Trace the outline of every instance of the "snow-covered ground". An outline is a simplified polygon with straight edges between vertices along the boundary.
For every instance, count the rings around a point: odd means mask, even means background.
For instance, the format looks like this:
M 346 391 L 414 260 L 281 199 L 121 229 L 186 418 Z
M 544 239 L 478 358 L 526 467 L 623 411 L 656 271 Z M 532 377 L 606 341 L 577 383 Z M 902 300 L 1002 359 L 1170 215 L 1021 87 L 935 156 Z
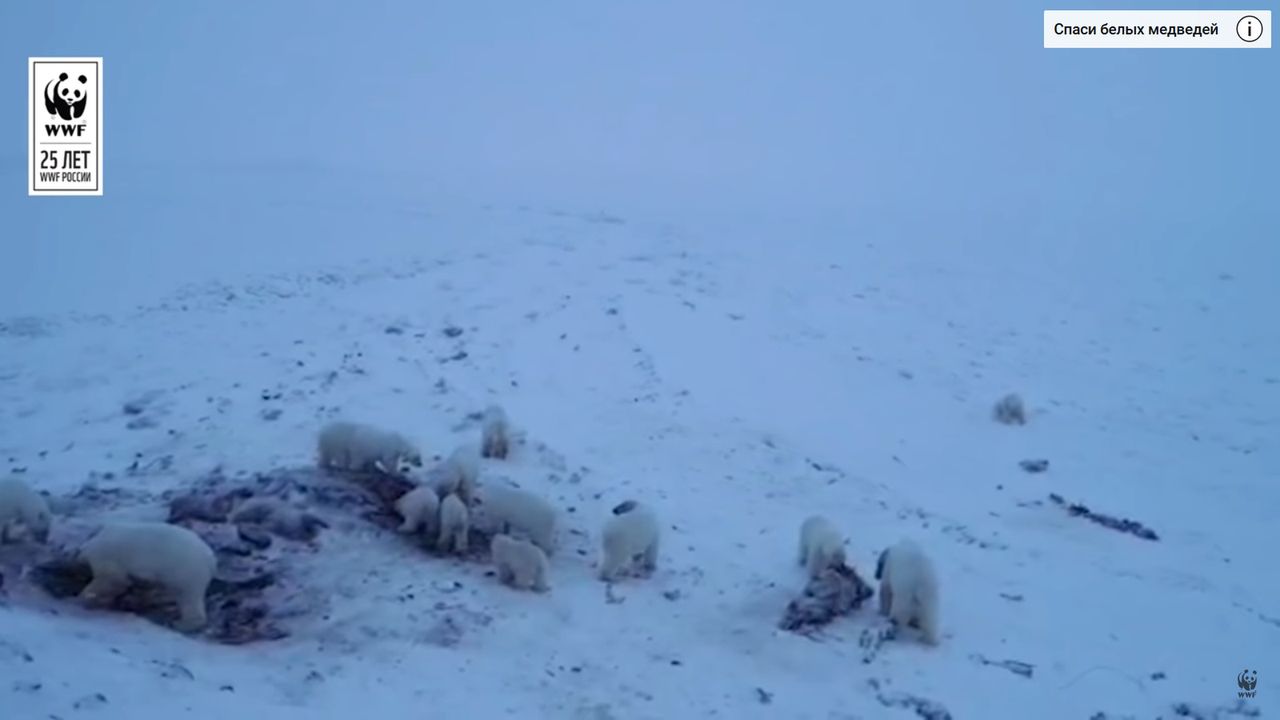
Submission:
M 1097 170 L 1045 137 L 1000 134 L 1011 96 L 985 114 L 940 89 L 939 106 L 906 103 L 889 78 L 853 88 L 873 129 L 909 124 L 890 146 L 933 126 L 915 115 L 945 109 L 965 130 L 948 141 L 925 131 L 901 163 L 851 150 L 824 166 L 820 145 L 839 136 L 815 115 L 708 121 L 663 114 L 696 156 L 682 175 L 682 145 L 655 132 L 653 157 L 632 146 L 637 171 L 612 203 L 602 167 L 625 164 L 611 144 L 643 141 L 642 123 L 602 126 L 558 169 L 553 150 L 572 146 L 572 134 L 530 96 L 463 106 L 464 117 L 528 106 L 530 162 L 501 163 L 523 145 L 489 127 L 497 143 L 466 176 L 466 148 L 444 158 L 466 191 L 395 168 L 289 164 L 233 156 L 207 170 L 145 154 L 147 113 L 174 99 L 144 89 L 126 25 L 102 31 L 108 81 L 106 197 L 96 199 L 0 198 L 0 466 L 59 496 L 89 481 L 153 497 L 217 468 L 253 472 L 311 463 L 316 429 L 338 415 L 400 428 L 436 454 L 478 437 L 470 414 L 499 401 L 529 438 L 511 461 L 485 461 L 485 477 L 515 476 L 563 509 L 564 549 L 552 557 L 550 594 L 519 593 L 499 585 L 485 565 L 430 557 L 370 525 L 337 527 L 320 535 L 315 592 L 328 607 L 281 641 L 233 648 L 190 639 L 138 618 L 0 596 L 0 718 L 346 717 L 751 718 L 913 718 L 907 698 L 930 699 L 958 718 L 1118 718 L 1266 716 L 1280 668 L 1280 579 L 1275 575 L 1280 478 L 1280 249 L 1262 200 L 1276 197 L 1272 139 L 1237 173 L 1220 154 L 1182 175 L 1165 165 L 1165 140 L 1191 137 L 1164 124 L 1149 146 L 1119 144 L 1143 134 L 1115 118 L 1084 123 L 1123 163 Z M 820 511 L 841 525 L 864 577 L 884 546 L 911 536 L 932 555 L 941 579 L 942 644 L 863 643 L 884 626 L 870 604 L 811 639 L 776 629 L 786 604 L 805 584 L 794 557 L 801 520 Z M 515 38 L 549 20 L 521 15 L 487 29 L 478 11 L 454 30 L 536 45 L 531 70 L 460 63 L 456 86 L 501 77 L 501 92 L 542 80 L 554 98 L 629 119 L 680 105 L 729 67 L 695 32 L 650 18 L 644 28 L 692 69 L 673 90 L 641 71 L 622 21 L 592 24 L 578 47 L 607 54 L 553 83 L 533 70 L 570 67 L 572 52 Z M 1051 75 L 1066 99 L 1027 87 L 1025 119 L 1056 123 L 1050 105 L 1079 122 L 1084 101 L 1140 124 L 1180 106 L 1182 87 L 1161 73 L 1138 89 L 1106 85 L 1106 63 L 1041 54 L 1035 8 L 1025 60 L 966 59 L 979 96 L 1031 66 Z M 659 509 L 665 533 L 658 573 L 606 589 L 593 575 L 601 524 L 616 503 L 639 497 Z M 328 81 L 387 101 L 367 115 L 348 110 L 328 128 L 281 103 L 306 140 L 376 148 L 375 116 L 408 128 L 390 109 L 434 73 L 393 81 L 364 84 L 342 75 Z M 180 24 L 193 38 L 224 29 L 246 46 L 245 57 L 286 57 L 270 31 L 208 10 Z M 1098 526 L 1048 503 L 1050 492 L 1155 529 L 1158 543 Z M 1181 55 L 1110 55 L 1122 70 L 1210 72 Z M 1270 105 L 1202 130 L 1208 148 L 1279 113 Z M 992 422 L 991 404 L 1010 390 L 1026 397 L 1031 421 L 1017 428 Z M 6 43 L 20 54 L 95 53 L 92 28 L 77 26 L 75 47 Z M 442 105 L 424 111 L 429 132 L 481 139 Z M 235 97 L 237 70 L 198 62 L 191 71 Z M 796 31 L 758 18 L 721 28 L 737 39 Z M 752 76 L 768 90 L 799 84 L 792 101 L 821 84 L 811 76 Z M 616 66 L 637 94 L 660 109 L 622 103 L 607 81 Z M 313 93 L 278 78 L 244 78 L 296 101 Z M 843 164 L 866 173 L 840 213 Z M 347 27 L 320 11 L 297 18 L 304 31 Z M 753 158 L 715 170 L 753 140 L 777 143 Z M 1258 696 L 1238 702 L 1237 674 L 1257 670 Z M 1091 78 L 1113 99 L 1138 93 L 1145 107 L 1086 97 Z M 154 33 L 145 45 L 175 54 L 185 35 Z M 235 154 L 234 130 L 190 114 Z M 2 176 L 13 196 L 22 161 L 8 154 Z M 474 59 L 459 40 L 431 54 Z M 1024 473 L 1019 460 L 1049 459 L 1048 473 Z M 157 516 L 159 499 L 115 512 Z M 330 71 L 346 57 L 340 49 L 313 61 Z M 315 106 L 340 113 L 346 107 L 320 91 Z M 369 10 L 388 33 L 400 14 Z M 903 79 L 925 78 L 928 64 L 899 69 Z M 808 205 L 800 196 L 816 185 L 831 191 Z M 1030 677 L 997 665 L 1006 660 L 1031 665 Z M 791 55 L 770 44 L 761 65 Z M 146 423 L 121 408 L 141 399 Z M 1219 71 L 1246 62 L 1216 53 Z M 1050 166 L 1021 152 L 1044 146 Z
M 185 639 L 142 620 L 62 609 L 3 608 L 5 702 L 23 717 L 70 716 L 102 694 L 101 715 L 135 718 L 264 711 L 338 717 L 359 711 L 411 718 L 441 707 L 484 717 L 535 710 L 548 717 L 889 717 L 869 683 L 943 703 L 956 717 L 1087 717 L 1095 711 L 1150 718 L 1179 701 L 1232 704 L 1239 670 L 1275 658 L 1280 619 L 1267 539 L 1274 509 L 1276 348 L 1263 326 L 1237 326 L 1232 308 L 1260 278 L 1247 266 L 1202 267 L 1195 290 L 1164 301 L 1151 285 L 1089 282 L 1056 266 L 1015 272 L 986 257 L 902 257 L 894 243 L 850 235 L 774 242 L 737 234 L 702 235 L 629 218 L 490 208 L 421 227 L 433 251 L 376 254 L 365 262 L 193 285 L 129 311 L 5 319 L 3 340 L 4 459 L 51 492 L 71 491 L 95 472 L 154 493 L 214 468 L 261 470 L 310 462 L 316 428 L 335 412 L 403 428 L 436 453 L 476 437 L 465 415 L 500 400 L 531 439 L 512 470 L 488 460 L 484 472 L 527 477 L 565 509 L 569 551 L 554 556 L 552 594 L 514 594 L 475 566 L 416 555 L 391 534 L 324 535 L 320 552 L 346 574 L 333 577 L 331 617 L 280 643 L 228 649 Z M 775 629 L 786 603 L 804 584 L 793 558 L 800 521 L 817 511 L 838 519 L 865 575 L 882 547 L 908 535 L 933 554 L 942 579 L 944 642 L 936 649 L 897 641 L 868 656 L 858 638 L 879 623 L 869 608 L 833 626 L 820 643 Z M 657 577 L 620 584 L 614 604 L 591 574 L 599 527 L 612 505 L 634 496 L 658 506 L 668 532 Z M 1162 536 L 1156 544 L 1098 527 L 1044 504 L 1049 492 L 1143 521 Z M 1025 428 L 992 423 L 989 405 L 1009 388 L 1023 392 L 1033 411 Z M 143 396 L 155 426 L 130 430 L 122 404 Z M 426 640 L 445 615 L 466 628 L 455 647 Z M 980 663 L 975 657 L 1031 663 L 1031 679 Z M 174 463 L 128 478 L 125 467 L 166 456 Z M 1049 458 L 1049 473 L 1025 474 L 1018 460 Z

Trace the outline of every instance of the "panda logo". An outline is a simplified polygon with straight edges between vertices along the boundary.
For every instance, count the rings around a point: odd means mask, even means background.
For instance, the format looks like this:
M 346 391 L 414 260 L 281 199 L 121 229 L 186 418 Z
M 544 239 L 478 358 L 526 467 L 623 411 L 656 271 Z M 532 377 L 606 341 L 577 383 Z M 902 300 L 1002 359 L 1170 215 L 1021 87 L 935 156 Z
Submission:
M 44 96 L 46 109 L 51 114 L 55 114 L 67 121 L 80 118 L 86 108 L 88 97 L 87 79 L 84 74 L 77 77 L 80 87 L 72 86 L 67 73 L 61 73 L 56 81 L 52 80 L 46 85 Z

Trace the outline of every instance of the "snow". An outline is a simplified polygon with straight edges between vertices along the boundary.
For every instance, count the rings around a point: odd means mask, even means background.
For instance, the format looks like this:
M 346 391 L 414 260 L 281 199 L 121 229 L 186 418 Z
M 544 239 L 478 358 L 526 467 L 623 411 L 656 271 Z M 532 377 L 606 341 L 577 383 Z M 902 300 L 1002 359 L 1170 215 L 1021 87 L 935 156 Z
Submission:
M 137 619 L 55 602 L 0 601 L 0 716 L 19 718 L 321 717 L 792 718 L 914 717 L 886 701 L 908 695 L 942 704 L 955 718 L 1173 717 L 1175 703 L 1232 708 L 1243 668 L 1259 671 L 1259 692 L 1241 707 L 1275 712 L 1269 679 L 1280 664 L 1280 581 L 1272 570 L 1280 458 L 1279 263 L 1274 217 L 1277 103 L 1249 90 L 1268 82 L 1256 53 L 1042 51 L 1038 8 L 1010 2 L 979 9 L 791 12 L 753 7 L 425 7 L 401 3 L 167 10 L 68 2 L 75 19 L 51 36 L 14 29 L 51 21 L 47 6 L 4 8 L 0 39 L 6 68 L 33 54 L 105 55 L 106 196 L 99 199 L 0 198 L 0 463 L 56 496 L 90 480 L 153 497 L 216 468 L 252 472 L 310 463 L 319 425 L 339 415 L 400 429 L 437 455 L 480 438 L 472 414 L 498 401 L 529 440 L 510 461 L 485 461 L 481 482 L 508 477 L 543 493 L 564 511 L 565 547 L 551 558 L 550 594 L 521 593 L 499 585 L 486 565 L 429 557 L 370 525 L 325 530 L 318 553 L 331 570 L 313 577 L 329 608 L 279 642 L 224 648 Z M 882 548 L 910 536 L 928 551 L 940 573 L 942 643 L 934 649 L 901 638 L 870 651 L 859 640 L 883 628 L 872 603 L 812 640 L 775 628 L 805 578 L 795 560 L 800 522 L 817 511 L 836 520 L 864 577 Z M 651 503 L 664 523 L 659 570 L 606 589 L 594 576 L 599 530 L 614 505 L 631 497 Z M 1151 526 L 1161 537 L 1152 543 L 1069 516 L 1048 502 L 1049 493 Z M 1027 400 L 1027 426 L 992 422 L 991 404 L 1010 391 Z M 923 28 L 919 46 L 904 50 L 887 39 L 904 23 Z M 6 154 L 0 175 L 15 189 L 22 159 Z M 19 114 L 0 115 L 0 136 L 20 138 Z M 21 72 L 0 77 L 7 98 L 25 93 Z M 158 499 L 112 512 L 157 518 Z M 1019 460 L 1049 458 L 1047 473 L 1026 474 Z M 982 661 L 1030 663 L 1031 678 Z M 1255 137 L 1253 155 L 1237 156 L 1237 137 Z M 206 139 L 176 152 L 189 133 Z

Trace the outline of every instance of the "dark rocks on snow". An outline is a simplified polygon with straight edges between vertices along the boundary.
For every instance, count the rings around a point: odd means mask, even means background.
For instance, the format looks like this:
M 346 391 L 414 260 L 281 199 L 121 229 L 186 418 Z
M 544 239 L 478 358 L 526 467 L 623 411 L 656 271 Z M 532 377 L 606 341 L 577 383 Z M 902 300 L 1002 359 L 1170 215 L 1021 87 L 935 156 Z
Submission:
M 1052 502 L 1065 508 L 1069 515 L 1083 517 L 1095 523 L 1116 531 L 1131 534 L 1142 539 L 1153 541 L 1158 541 L 1159 537 L 1154 531 L 1137 521 L 1126 518 L 1119 518 L 1090 510 L 1087 506 L 1079 503 L 1068 503 L 1059 495 L 1052 493 L 1048 496 Z
M 1019 466 L 1025 471 L 1029 473 L 1041 473 L 1046 472 L 1049 468 L 1049 460 L 1045 459 L 1027 459 L 1019 462 Z

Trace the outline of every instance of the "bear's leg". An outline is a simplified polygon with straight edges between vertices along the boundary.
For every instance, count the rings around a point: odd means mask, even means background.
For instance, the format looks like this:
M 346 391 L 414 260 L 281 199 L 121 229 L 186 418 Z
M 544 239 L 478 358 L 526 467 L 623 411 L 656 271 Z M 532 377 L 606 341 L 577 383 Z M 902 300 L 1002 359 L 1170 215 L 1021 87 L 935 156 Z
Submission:
M 659 546 L 658 540 L 654 539 L 646 549 L 641 560 L 642 566 L 646 573 L 651 573 L 656 571 Z
M 500 564 L 498 567 L 498 578 L 503 584 L 512 585 L 514 584 L 515 576 L 511 567 L 505 564 Z
M 892 589 L 890 585 L 887 581 L 882 581 L 880 585 L 879 598 L 879 611 L 881 615 L 888 616 L 892 605 Z
M 606 582 L 611 582 L 617 573 L 619 562 L 612 552 L 606 550 L 600 564 L 600 570 L 599 575 L 600 579 Z
M 178 594 L 178 601 L 180 617 L 175 626 L 180 632 L 191 632 L 204 627 L 207 623 L 207 619 L 204 593 L 194 590 L 186 590 Z
M 917 603 L 916 616 L 917 625 L 925 642 L 930 645 L 937 645 L 939 637 L 938 633 L 937 616 L 937 608 L 929 603 L 921 602 Z
M 448 552 L 450 545 L 451 538 L 450 529 L 447 527 L 441 527 L 440 531 L 437 537 L 436 546 L 437 551 L 442 552 Z
M 909 627 L 911 623 L 915 618 L 916 604 L 914 600 L 914 593 L 911 588 L 905 589 L 900 588 L 898 592 L 893 595 L 891 600 L 890 615 L 891 619 L 901 628 Z
M 399 533 L 412 534 L 418 530 L 420 523 L 420 519 L 414 512 L 410 511 L 408 515 L 405 516 L 402 524 L 398 529 Z
M 468 529 L 465 525 L 456 529 L 453 543 L 455 551 L 459 554 L 464 554 L 468 552 Z
M 531 586 L 534 591 L 541 592 L 547 592 L 549 588 L 546 578 L 546 569 L 544 565 L 539 564 L 534 568 Z
M 809 553 L 807 567 L 808 574 L 810 578 L 817 578 L 825 568 L 826 564 L 826 553 L 819 548 L 812 548 Z
M 95 567 L 93 571 L 93 579 L 81 592 L 79 597 L 91 604 L 108 604 L 128 589 L 129 583 L 127 573 L 119 572 L 111 568 Z

